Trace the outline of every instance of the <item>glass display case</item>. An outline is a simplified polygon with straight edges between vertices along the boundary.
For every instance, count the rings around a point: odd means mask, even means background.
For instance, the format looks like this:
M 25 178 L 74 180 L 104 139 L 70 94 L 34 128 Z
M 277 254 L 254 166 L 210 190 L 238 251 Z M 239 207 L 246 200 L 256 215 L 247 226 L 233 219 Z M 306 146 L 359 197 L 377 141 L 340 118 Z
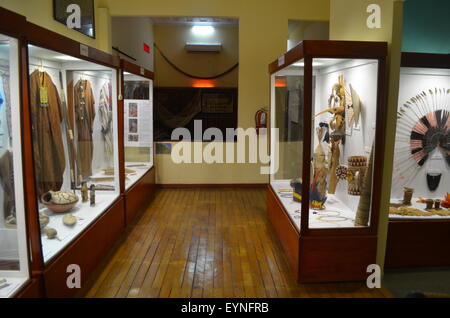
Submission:
M 270 183 L 298 230 L 300 230 L 300 217 L 302 209 L 302 195 L 309 191 L 308 220 L 309 228 L 340 228 L 365 227 L 370 225 L 372 175 L 374 167 L 372 151 L 376 133 L 376 120 L 378 81 L 378 59 L 312 58 L 312 77 L 311 130 L 304 134 L 305 121 L 304 84 L 304 61 L 300 60 L 272 74 L 272 127 L 278 128 L 278 138 L 272 135 L 273 150 L 278 147 L 278 158 L 274 155 L 274 164 L 278 169 L 271 176 Z M 304 137 L 311 138 L 310 160 L 304 162 Z M 302 182 L 304 174 L 308 174 L 309 186 L 305 187 Z
M 286 229 L 291 229 L 293 234 L 286 240 L 287 250 L 291 249 L 291 262 L 296 267 L 302 260 L 301 243 L 291 243 L 297 240 L 301 241 L 307 237 L 346 236 L 350 239 L 351 235 L 376 235 L 383 155 L 385 103 L 384 96 L 386 43 L 375 42 L 311 41 L 304 41 L 270 65 L 271 81 L 271 159 L 270 194 L 275 204 L 268 207 L 279 206 L 278 212 L 269 211 L 269 217 L 281 236 L 287 236 Z M 356 269 L 354 274 L 342 272 L 333 277 L 329 276 L 329 280 L 360 278 L 365 270 L 362 265 Z M 302 281 L 313 281 L 318 278 L 308 277 L 308 269 L 298 272 Z M 376 254 L 366 255 L 365 260 L 374 259 Z M 339 258 L 331 260 L 332 264 L 339 264 Z M 281 217 L 289 221 L 280 222 Z M 311 249 L 315 245 L 309 240 Z M 345 241 L 340 247 L 345 249 Z M 357 259 L 350 267 L 358 263 Z
M 125 190 L 127 190 L 145 175 L 153 166 L 153 73 L 123 60 L 123 81 L 124 88 L 123 92 L 124 104 L 124 142 L 125 148 L 124 152 L 125 160 Z
M 271 136 L 273 173 L 270 177 L 270 184 L 279 198 L 292 222 L 299 231 L 300 229 L 301 187 L 301 181 L 303 169 L 302 161 L 303 159 L 303 119 L 304 103 L 303 99 L 304 89 L 304 66 L 299 62 L 290 65 L 278 71 L 271 76 L 271 127 L 278 129 L 277 133 L 273 130 Z
M 72 242 L 113 204 L 120 194 L 119 180 L 117 92 L 117 68 L 82 59 L 83 55 L 90 56 L 86 51 L 90 48 L 80 45 L 80 54 L 75 56 L 37 46 L 32 41 L 28 46 L 28 53 L 30 108 L 32 122 L 34 167 L 39 214 L 39 220 L 43 259 L 46 264 Z
M 2 212 L 0 216 L 0 298 L 13 297 L 30 278 L 26 223 L 25 218 L 24 193 L 22 166 L 21 114 L 19 50 L 18 40 L 0 33 L 0 204 Z
M 450 169 L 450 54 L 411 53 L 403 52 L 401 61 L 394 157 L 389 212 L 389 227 L 387 241 L 385 263 L 386 267 L 450 266 L 450 253 L 446 247 L 450 244 Z
M 412 54 L 404 53 L 400 76 L 398 107 L 398 112 L 391 195 L 390 218 L 395 219 L 413 218 L 418 219 L 450 219 L 450 84 L 450 56 L 446 56 L 447 64 L 444 59 L 445 55 L 439 59 L 444 61 L 439 66 L 436 62 L 440 57 L 426 54 Z M 431 67 L 426 67 L 425 63 L 406 66 L 410 60 L 419 57 L 427 59 L 434 59 L 435 65 Z

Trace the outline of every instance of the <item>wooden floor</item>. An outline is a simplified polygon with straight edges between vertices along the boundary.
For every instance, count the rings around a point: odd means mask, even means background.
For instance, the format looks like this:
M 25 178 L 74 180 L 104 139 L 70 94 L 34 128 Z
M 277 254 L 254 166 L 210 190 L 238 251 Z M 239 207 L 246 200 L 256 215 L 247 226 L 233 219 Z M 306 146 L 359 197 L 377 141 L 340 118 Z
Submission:
M 380 291 L 370 291 L 361 283 L 319 284 L 296 284 L 280 245 L 266 217 L 266 194 L 264 189 L 229 189 L 166 189 L 158 191 L 155 198 L 141 217 L 130 229 L 102 267 L 97 276 L 85 293 L 85 297 L 284 297 L 384 297 Z

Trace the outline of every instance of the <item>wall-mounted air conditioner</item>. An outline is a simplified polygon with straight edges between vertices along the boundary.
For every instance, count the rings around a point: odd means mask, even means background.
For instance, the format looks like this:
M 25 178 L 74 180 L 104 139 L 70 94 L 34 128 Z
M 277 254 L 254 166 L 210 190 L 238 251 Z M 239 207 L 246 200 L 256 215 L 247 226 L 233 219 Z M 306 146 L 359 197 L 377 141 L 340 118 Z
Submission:
M 186 50 L 189 52 L 205 52 L 218 53 L 221 51 L 222 47 L 222 43 L 194 43 L 186 42 Z

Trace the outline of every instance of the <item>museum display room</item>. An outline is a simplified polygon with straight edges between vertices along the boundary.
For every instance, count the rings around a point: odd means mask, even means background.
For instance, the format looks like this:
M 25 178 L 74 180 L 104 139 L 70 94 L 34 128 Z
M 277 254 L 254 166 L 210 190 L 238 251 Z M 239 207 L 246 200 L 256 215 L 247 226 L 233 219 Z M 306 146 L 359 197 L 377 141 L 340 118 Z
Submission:
M 444 247 L 450 243 L 450 62 L 448 54 L 402 53 L 403 0 L 330 0 L 236 1 L 193 1 L 188 7 L 183 0 L 160 2 L 101 0 L 74 1 L 80 5 L 80 21 L 66 9 L 71 5 L 51 0 L 22 1 L 4 0 L 0 9 L 0 189 L 0 298 L 104 296 L 123 297 L 303 297 L 306 291 L 337 286 L 337 294 L 356 295 L 341 286 L 364 286 L 356 292 L 371 293 L 365 284 L 373 264 L 383 279 L 384 267 L 450 266 L 450 255 Z M 206 138 L 211 128 L 224 132 L 228 128 L 257 131 L 242 144 L 240 138 Z M 179 125 L 187 128 L 193 139 L 167 139 Z M 202 134 L 195 134 L 194 120 L 204 120 Z M 173 159 L 183 151 L 183 161 Z
M 450 253 L 443 247 L 450 243 L 450 198 L 449 194 L 450 184 L 450 54 L 408 53 L 402 53 L 395 151 L 389 213 L 389 226 L 386 256 L 386 267 L 439 266 L 450 266 Z
M 268 194 L 268 210 L 269 218 L 281 241 L 297 279 L 301 282 L 338 281 L 363 279 L 366 275 L 366 266 L 375 262 L 380 192 L 380 173 L 382 166 L 381 152 L 384 140 L 385 104 L 384 98 L 387 44 L 381 42 L 322 41 L 304 41 L 269 65 L 271 77 L 271 107 L 270 118 L 272 127 L 278 128 L 278 132 L 271 135 L 271 165 L 274 170 L 271 176 Z M 333 267 L 323 266 L 332 262 Z

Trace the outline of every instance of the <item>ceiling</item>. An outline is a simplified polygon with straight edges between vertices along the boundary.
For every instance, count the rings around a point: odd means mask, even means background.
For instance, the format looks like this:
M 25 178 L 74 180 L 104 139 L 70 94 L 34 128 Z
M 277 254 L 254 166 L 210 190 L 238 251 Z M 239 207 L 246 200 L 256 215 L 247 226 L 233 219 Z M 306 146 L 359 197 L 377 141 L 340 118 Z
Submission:
M 229 18 L 207 17 L 152 17 L 150 18 L 154 25 L 185 25 L 189 26 L 198 25 L 224 26 L 239 26 L 239 19 Z

